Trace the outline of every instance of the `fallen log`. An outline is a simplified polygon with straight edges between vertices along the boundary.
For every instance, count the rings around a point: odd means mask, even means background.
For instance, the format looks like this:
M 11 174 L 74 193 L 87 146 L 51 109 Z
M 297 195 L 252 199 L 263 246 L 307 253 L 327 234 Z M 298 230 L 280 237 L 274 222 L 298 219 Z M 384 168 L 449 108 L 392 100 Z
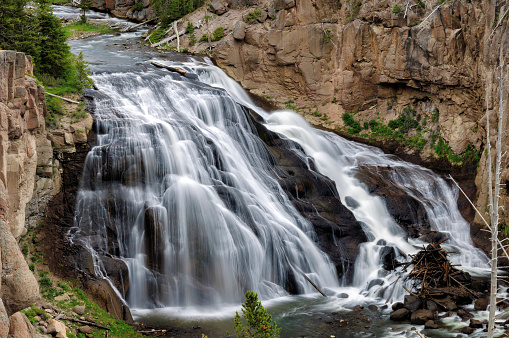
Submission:
M 188 73 L 184 70 L 177 68 L 165 65 L 156 61 L 150 61 L 152 62 L 150 63 L 159 68 L 163 68 L 173 72 L 176 72 L 182 75 L 186 75 L 184 74 Z
M 129 26 L 120 30 L 120 32 L 130 32 L 134 30 L 139 27 L 149 23 L 155 20 L 156 19 L 152 19 L 132 26 Z
M 322 293 L 322 296 L 327 297 L 314 282 L 310 279 L 303 273 L 302 272 L 303 277 L 317 290 L 321 295 Z
M 176 39 L 177 39 L 177 37 L 183 36 L 187 32 L 186 28 L 185 28 L 177 34 L 175 34 L 156 43 L 152 44 L 151 43 L 151 47 L 157 47 L 164 44 L 172 41 Z M 193 24 L 195 28 L 200 28 L 202 25 L 201 21 L 196 22 L 198 23 Z M 166 35 L 172 28 L 171 28 L 164 34 Z
M 64 101 L 76 104 L 79 104 L 80 102 L 65 98 L 66 97 L 63 97 L 53 94 L 46 92 L 46 94 L 52 97 L 55 97 L 63 100 Z
M 106 330 L 110 330 L 110 328 L 97 324 L 93 322 L 87 321 L 82 320 L 71 317 L 63 317 L 62 320 L 72 321 L 75 322 L 87 325 L 96 327 L 102 329 Z

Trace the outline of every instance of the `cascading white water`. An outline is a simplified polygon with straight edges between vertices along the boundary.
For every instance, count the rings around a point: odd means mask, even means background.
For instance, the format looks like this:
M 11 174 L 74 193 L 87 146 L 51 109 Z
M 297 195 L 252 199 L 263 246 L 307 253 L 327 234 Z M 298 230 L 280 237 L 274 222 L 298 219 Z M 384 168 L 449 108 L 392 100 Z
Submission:
M 300 294 L 314 291 L 302 273 L 320 286 L 339 287 L 334 264 L 315 246 L 313 228 L 296 210 L 273 176 L 268 151 L 254 131 L 243 108 L 232 100 L 225 91 L 189 81 L 182 81 L 165 71 L 148 72 L 100 74 L 93 77 L 101 93 L 95 100 L 95 118 L 97 126 L 97 144 L 87 156 L 76 209 L 75 228 L 71 235 L 72 240 L 82 242 L 97 255 L 108 253 L 122 257 L 128 264 L 130 281 L 128 303 L 132 308 L 147 308 L 171 306 L 218 306 L 241 303 L 245 290 L 255 290 L 263 300 L 284 296 L 290 283 Z M 96 259 L 96 273 L 101 274 L 101 264 Z
M 335 181 L 342 203 L 348 207 L 362 224 L 369 241 L 362 244 L 355 266 L 353 284 L 366 295 L 381 296 L 380 292 L 390 291 L 392 300 L 401 298 L 404 293 L 403 287 L 397 286 L 389 291 L 387 286 L 395 282 L 395 275 L 390 275 L 383 269 L 381 256 L 382 248 L 388 245 L 397 248 L 397 252 L 412 254 L 425 243 L 418 240 L 405 239 L 405 234 L 389 213 L 382 198 L 370 195 L 365 186 L 354 177 L 357 168 L 363 165 L 391 167 L 391 180 L 408 194 L 416 199 L 424 206 L 432 229 L 443 233 L 450 239 L 444 245 L 452 247 L 458 254 L 452 256 L 452 261 L 472 271 L 476 268 L 484 269 L 488 267 L 488 258 L 482 251 L 474 247 L 470 235 L 470 226 L 462 217 L 457 206 L 458 190 L 445 182 L 442 178 L 425 168 L 402 161 L 392 156 L 383 153 L 380 149 L 349 141 L 335 134 L 313 128 L 298 114 L 288 111 L 269 113 L 256 106 L 238 84 L 227 76 L 218 68 L 208 64 L 182 63 L 183 66 L 198 73 L 200 80 L 211 85 L 225 89 L 239 102 L 253 109 L 265 119 L 267 128 L 283 135 L 300 145 L 305 152 L 300 156 L 308 156 L 314 159 L 317 170 Z M 385 277 L 384 283 L 369 290 L 370 282 Z M 295 153 L 301 153 L 299 149 L 294 149 Z

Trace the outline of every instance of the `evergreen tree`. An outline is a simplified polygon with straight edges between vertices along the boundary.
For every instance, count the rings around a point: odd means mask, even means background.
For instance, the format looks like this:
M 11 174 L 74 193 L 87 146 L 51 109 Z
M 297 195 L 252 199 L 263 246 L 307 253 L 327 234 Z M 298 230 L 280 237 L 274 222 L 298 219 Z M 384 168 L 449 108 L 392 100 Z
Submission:
M 246 299 L 242 306 L 242 316 L 245 320 L 246 324 L 244 324 L 239 314 L 237 312 L 234 318 L 234 326 L 237 337 L 246 338 L 278 338 L 281 328 L 277 328 L 276 322 L 273 322 L 272 317 L 261 304 L 256 293 L 252 291 L 247 291 L 245 295 Z
M 82 15 L 81 13 L 80 19 L 81 23 L 86 23 L 87 19 L 86 18 L 86 12 L 88 12 L 89 11 L 91 6 L 92 6 L 92 0 L 80 0 L 80 2 L 78 6 L 81 10 Z
M 37 16 L 39 24 L 39 50 L 38 55 L 34 56 L 36 69 L 36 73 L 43 73 L 48 74 L 54 77 L 63 77 L 70 64 L 70 49 L 66 42 L 66 38 L 64 30 L 59 19 L 52 14 L 51 6 L 51 0 L 41 0 L 37 10 Z

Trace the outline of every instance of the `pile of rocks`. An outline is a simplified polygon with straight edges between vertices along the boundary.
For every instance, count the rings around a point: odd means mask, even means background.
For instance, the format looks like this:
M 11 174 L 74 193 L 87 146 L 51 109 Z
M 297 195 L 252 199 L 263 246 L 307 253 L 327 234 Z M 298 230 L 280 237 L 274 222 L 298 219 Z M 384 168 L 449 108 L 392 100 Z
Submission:
M 404 303 L 398 302 L 392 305 L 393 312 L 390 315 L 390 319 L 396 321 L 405 321 L 410 319 L 411 323 L 418 325 L 425 325 L 425 328 L 430 329 L 435 329 L 439 326 L 433 321 L 438 319 L 438 304 L 435 302 L 430 300 L 423 302 L 417 297 L 413 295 L 406 295 L 404 298 Z M 449 310 L 455 310 L 456 306 L 453 301 L 448 304 Z

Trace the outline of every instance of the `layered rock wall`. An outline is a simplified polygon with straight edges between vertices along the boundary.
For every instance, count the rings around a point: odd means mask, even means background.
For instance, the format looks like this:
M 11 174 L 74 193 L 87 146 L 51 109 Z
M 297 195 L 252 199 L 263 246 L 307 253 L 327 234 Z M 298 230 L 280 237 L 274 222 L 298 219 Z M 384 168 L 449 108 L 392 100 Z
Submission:
M 22 53 L 11 51 L 0 51 L 0 241 L 1 262 L 0 313 L 0 321 L 7 323 L 6 317 L 32 304 L 39 296 L 39 286 L 28 266 L 18 245 L 18 240 L 27 230 L 25 225 L 26 207 L 42 190 L 36 186 L 38 167 L 53 166 L 51 144 L 46 135 L 44 118 L 46 111 L 44 88 L 39 86 L 33 76 L 33 67 L 31 58 Z M 0 336 L 5 337 L 6 333 L 0 329 Z M 53 188 L 52 182 L 48 187 Z

